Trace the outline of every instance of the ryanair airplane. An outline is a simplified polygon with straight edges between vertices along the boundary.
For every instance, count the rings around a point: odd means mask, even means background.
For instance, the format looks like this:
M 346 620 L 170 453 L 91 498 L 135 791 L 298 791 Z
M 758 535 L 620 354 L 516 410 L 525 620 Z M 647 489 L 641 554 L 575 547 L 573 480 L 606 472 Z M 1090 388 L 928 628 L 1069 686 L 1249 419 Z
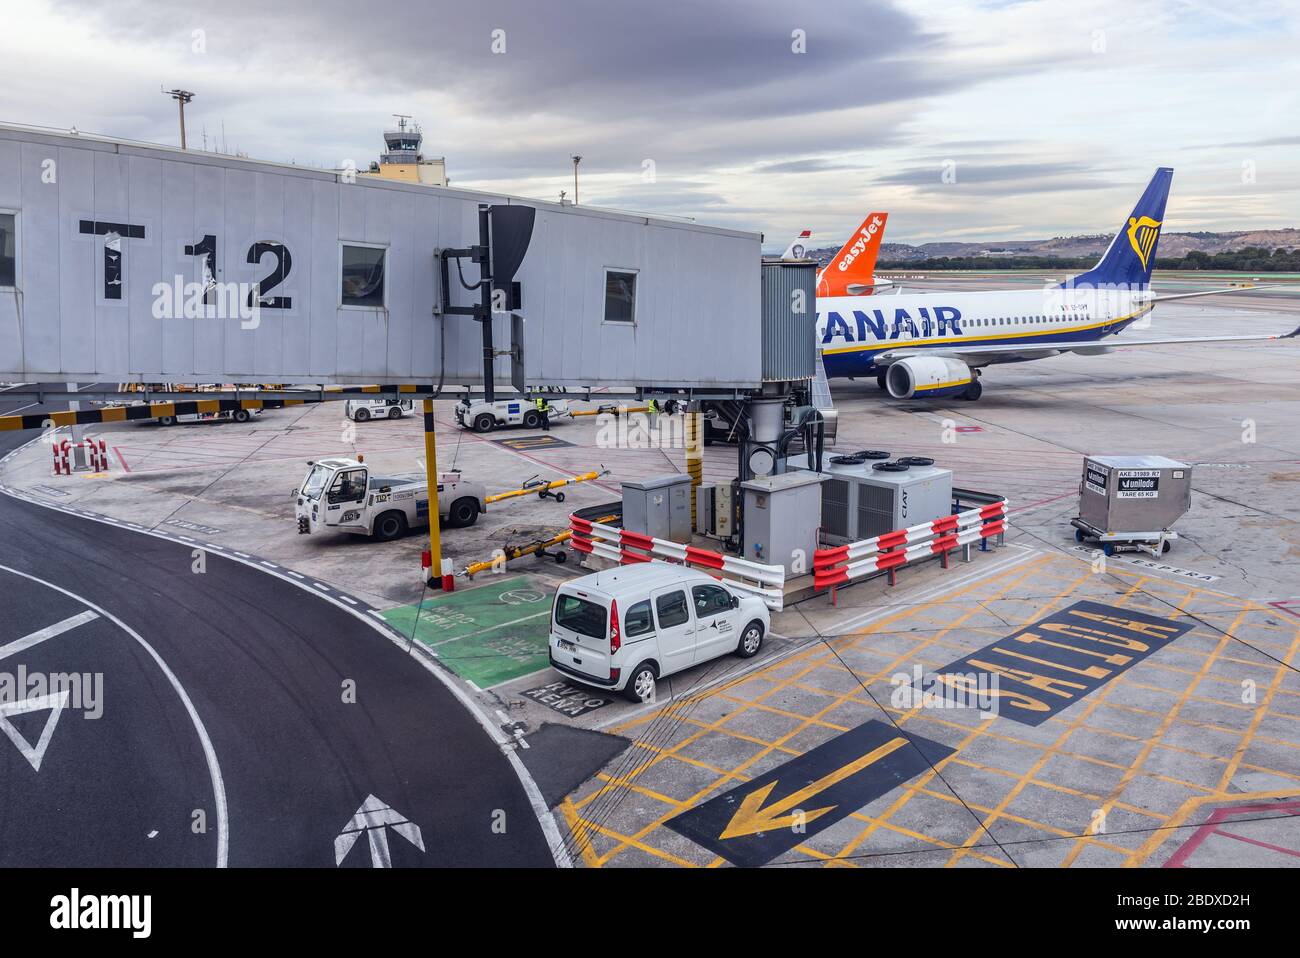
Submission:
M 1106 341 L 1151 311 L 1157 303 L 1262 287 L 1247 286 L 1158 296 L 1149 287 L 1173 170 L 1161 167 L 1094 269 L 1040 290 L 1000 291 L 888 296 L 818 295 L 817 339 L 827 378 L 877 377 L 878 385 L 896 399 L 960 396 L 971 401 L 981 397 L 981 367 L 1000 363 L 1021 362 L 1072 352 L 1090 356 L 1111 351 Z M 1177 339 L 1124 340 L 1120 345 L 1135 346 L 1279 339 L 1298 336 L 1300 328 L 1285 335 L 1205 337 Z

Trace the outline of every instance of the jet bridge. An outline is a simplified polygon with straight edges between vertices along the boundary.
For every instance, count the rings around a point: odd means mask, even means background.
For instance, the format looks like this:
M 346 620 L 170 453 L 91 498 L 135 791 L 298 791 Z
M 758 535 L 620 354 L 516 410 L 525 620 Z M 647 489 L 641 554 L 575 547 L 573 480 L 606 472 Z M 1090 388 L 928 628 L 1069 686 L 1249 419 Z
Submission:
M 492 382 L 575 390 L 628 387 L 729 395 L 761 387 L 760 235 L 670 219 L 408 183 L 64 132 L 0 126 L 0 230 L 15 253 L 0 265 L 0 381 L 149 383 L 424 384 L 481 389 Z

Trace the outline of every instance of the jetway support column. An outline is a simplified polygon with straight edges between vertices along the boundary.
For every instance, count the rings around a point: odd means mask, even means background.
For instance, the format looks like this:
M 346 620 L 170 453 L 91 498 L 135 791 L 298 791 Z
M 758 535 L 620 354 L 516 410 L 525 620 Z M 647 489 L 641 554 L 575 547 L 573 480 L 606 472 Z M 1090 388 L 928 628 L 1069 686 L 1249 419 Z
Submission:
M 697 501 L 696 490 L 702 485 L 702 414 L 697 403 L 691 403 L 685 414 L 685 438 L 687 471 L 691 478 L 690 510 L 691 514 L 691 530 L 696 529 L 697 517 Z
M 438 498 L 438 471 L 436 449 L 436 436 L 433 401 L 426 398 L 423 402 L 423 418 L 427 484 L 428 482 L 429 551 L 430 561 L 427 583 L 431 588 L 442 589 L 446 580 L 443 574 L 443 565 L 440 538 L 440 512 Z

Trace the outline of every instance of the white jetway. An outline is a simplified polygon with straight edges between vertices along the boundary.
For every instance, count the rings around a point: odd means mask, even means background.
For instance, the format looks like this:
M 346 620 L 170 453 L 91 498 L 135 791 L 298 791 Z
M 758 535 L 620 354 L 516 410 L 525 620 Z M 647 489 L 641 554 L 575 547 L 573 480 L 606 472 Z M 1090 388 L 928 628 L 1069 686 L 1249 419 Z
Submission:
M 478 243 L 480 204 L 529 205 L 537 210 L 531 241 L 516 272 L 527 384 L 748 389 L 761 384 L 760 235 L 628 214 L 390 181 L 80 135 L 0 126 L 0 232 L 13 236 L 13 260 L 0 260 L 0 380 L 201 383 L 414 383 L 483 384 L 482 329 L 470 316 L 440 315 L 439 250 Z M 448 285 L 453 306 L 472 306 L 479 294 L 463 288 L 453 262 Z M 511 315 L 495 312 L 493 340 L 503 350 L 511 345 Z M 496 359 L 496 380 L 510 382 L 509 359 Z M 464 267 L 464 282 L 477 283 L 476 266 Z

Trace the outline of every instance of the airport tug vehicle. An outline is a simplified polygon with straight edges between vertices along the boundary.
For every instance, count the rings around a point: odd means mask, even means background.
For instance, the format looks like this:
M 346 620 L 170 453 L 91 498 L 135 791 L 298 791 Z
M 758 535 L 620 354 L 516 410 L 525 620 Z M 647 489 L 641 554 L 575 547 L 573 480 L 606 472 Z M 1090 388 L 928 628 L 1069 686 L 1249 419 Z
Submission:
M 306 477 L 295 493 L 298 534 L 309 534 L 321 531 L 336 531 L 369 536 L 380 542 L 401 538 L 408 530 L 428 525 L 429 498 L 427 481 L 423 475 L 374 476 L 362 460 L 347 458 L 330 458 L 312 462 Z M 472 526 L 487 506 L 485 490 L 480 484 L 463 479 L 459 472 L 439 473 L 438 493 L 441 524 L 443 528 Z
M 455 406 L 455 416 L 459 425 L 483 434 L 497 428 L 512 426 L 534 429 L 542 427 L 542 415 L 532 400 L 523 398 L 488 402 L 481 399 L 472 400 L 466 396 Z M 572 409 L 566 400 L 549 402 L 549 417 L 552 423 L 561 418 L 572 416 Z
M 1087 456 L 1084 461 L 1080 490 L 1079 515 L 1071 520 L 1077 543 L 1094 542 L 1107 556 L 1124 551 L 1142 551 L 1157 557 L 1168 552 L 1179 535 L 1169 527 L 1190 509 L 1192 466 L 1160 456 Z
M 360 399 L 345 401 L 345 415 L 350 419 L 357 422 L 363 422 L 375 419 L 398 419 L 413 413 L 413 402 L 409 400 L 385 399 Z

